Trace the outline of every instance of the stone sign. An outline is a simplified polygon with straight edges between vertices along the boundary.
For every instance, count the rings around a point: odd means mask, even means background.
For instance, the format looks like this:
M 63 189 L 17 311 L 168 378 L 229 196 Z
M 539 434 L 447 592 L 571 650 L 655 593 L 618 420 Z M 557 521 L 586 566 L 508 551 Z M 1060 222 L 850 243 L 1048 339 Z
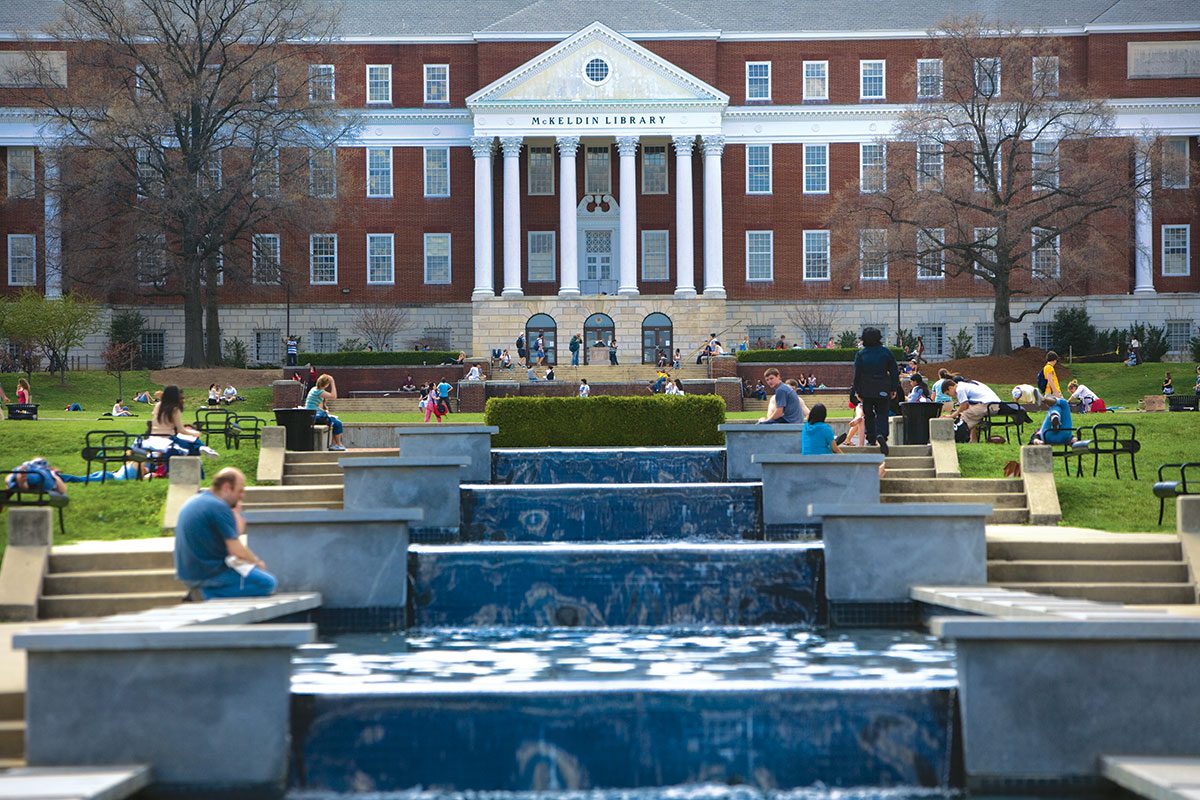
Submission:
M 1177 78 L 1200 77 L 1200 41 L 1169 41 L 1165 42 L 1128 42 L 1127 77 L 1133 79 Z

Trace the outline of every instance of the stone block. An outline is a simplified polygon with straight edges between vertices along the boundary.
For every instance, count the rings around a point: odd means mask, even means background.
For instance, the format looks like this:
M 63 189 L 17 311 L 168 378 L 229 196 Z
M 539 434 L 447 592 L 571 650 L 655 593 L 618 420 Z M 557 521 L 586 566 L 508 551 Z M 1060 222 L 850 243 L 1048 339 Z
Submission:
M 725 400 L 727 411 L 736 412 L 744 411 L 742 385 L 741 380 L 735 377 L 716 378 L 711 384 L 714 392 Z M 685 381 L 685 390 L 690 394 L 698 393 L 693 384 L 701 383 L 698 381 Z
M 469 457 L 427 455 L 416 457 L 357 457 L 340 459 L 339 464 L 344 473 L 343 508 L 353 512 L 407 507 L 421 509 L 423 516 L 421 521 L 410 526 L 415 531 L 437 535 L 457 536 L 461 525 L 461 473 L 469 464 Z
M 981 585 L 987 582 L 985 520 L 992 511 L 991 506 L 980 504 L 931 504 L 843 505 L 815 505 L 809 507 L 809 515 L 821 517 L 826 556 L 826 594 L 831 603 L 908 602 L 911 587 L 917 585 Z
M 500 430 L 496 426 L 476 425 L 442 425 L 402 428 L 397 429 L 400 456 L 405 457 L 413 456 L 466 457 L 471 460 L 462 470 L 463 483 L 486 483 L 491 481 L 491 437 Z
M 304 398 L 304 392 L 302 384 L 290 379 L 288 380 L 276 380 L 272 382 L 272 408 L 291 408 L 300 406 Z M 300 368 L 291 368 L 294 372 Z
M 1200 535 L 1200 494 L 1191 496 L 1183 496 L 1176 498 L 1177 524 L 1177 533 L 1182 534 L 1195 534 Z
M 280 484 L 282 480 L 286 455 L 286 432 L 284 428 L 279 426 L 269 426 L 262 429 L 256 479 L 258 484 Z
M 1165 396 L 1160 394 L 1155 395 L 1145 395 L 1141 403 L 1142 410 L 1146 412 L 1163 412 L 1167 411 L 1167 405 Z
M 12 622 L 36 620 L 43 581 L 48 569 L 49 556 L 51 547 L 47 546 L 10 546 L 5 550 L 0 569 L 0 621 Z
M 484 411 L 487 397 L 486 384 L 481 381 L 462 381 L 458 382 L 459 413 L 480 413 Z
M 851 454 L 816 456 L 769 454 L 756 454 L 751 457 L 751 462 L 761 466 L 762 479 L 763 524 L 767 526 L 792 524 L 808 517 L 809 504 L 878 504 L 880 495 L 879 465 L 884 461 L 884 456 Z
M 185 502 L 199 492 L 201 479 L 201 456 L 175 456 L 170 459 L 169 486 L 164 504 L 162 526 L 164 530 L 174 530 L 180 510 Z
M 738 362 L 736 357 L 732 355 L 724 355 L 709 359 L 709 376 L 715 378 L 722 378 L 737 377 L 738 371 Z
M 13 507 L 8 509 L 8 545 L 16 547 L 26 546 L 37 547 L 48 547 L 52 545 L 54 519 L 55 512 L 52 508 L 36 507 Z
M 758 454 L 800 455 L 802 424 L 774 424 L 729 423 L 718 426 L 718 430 L 725 435 L 727 480 L 732 481 L 757 481 L 762 479 L 761 465 L 752 461 L 752 456 Z
M 930 421 L 930 438 L 931 452 L 934 462 L 936 477 L 957 477 L 961 476 L 953 427 L 955 422 L 948 417 L 941 417 Z
M 1020 460 L 1029 513 L 1029 524 L 1056 525 L 1062 519 L 1062 514 L 1053 470 L 1052 447 L 1044 445 L 1035 446 L 1023 445 L 1020 452 Z

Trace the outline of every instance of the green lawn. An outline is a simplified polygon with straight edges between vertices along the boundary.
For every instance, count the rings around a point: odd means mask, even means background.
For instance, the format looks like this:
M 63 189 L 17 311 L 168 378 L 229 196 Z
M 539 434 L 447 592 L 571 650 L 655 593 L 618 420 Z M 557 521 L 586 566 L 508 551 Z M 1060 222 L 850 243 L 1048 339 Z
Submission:
M 1165 362 L 1139 365 L 1135 367 L 1127 367 L 1122 364 L 1076 364 L 1071 367 L 1072 376 L 1090 388 L 1110 406 L 1123 406 L 1129 409 L 1136 409 L 1143 396 L 1160 394 L 1163 377 L 1167 371 L 1171 371 L 1176 392 L 1180 394 L 1194 394 L 1197 364 L 1193 362 Z

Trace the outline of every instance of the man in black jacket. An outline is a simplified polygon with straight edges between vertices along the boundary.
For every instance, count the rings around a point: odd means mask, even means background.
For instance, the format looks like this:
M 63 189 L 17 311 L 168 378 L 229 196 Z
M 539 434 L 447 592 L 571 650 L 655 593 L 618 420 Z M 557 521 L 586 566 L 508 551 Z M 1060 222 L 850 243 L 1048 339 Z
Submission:
M 863 408 L 865 438 L 870 445 L 878 444 L 885 457 L 889 451 L 887 442 L 889 425 L 888 418 L 890 402 L 899 392 L 898 366 L 892 353 L 882 345 L 882 334 L 877 328 L 867 327 L 862 334 L 863 348 L 855 355 L 852 394 L 860 398 Z

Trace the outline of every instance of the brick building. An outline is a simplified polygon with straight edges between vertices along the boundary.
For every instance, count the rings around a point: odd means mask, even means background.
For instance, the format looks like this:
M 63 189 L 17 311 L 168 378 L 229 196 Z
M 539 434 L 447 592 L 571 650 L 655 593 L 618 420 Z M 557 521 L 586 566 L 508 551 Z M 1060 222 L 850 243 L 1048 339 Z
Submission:
M 350 335 L 357 310 L 374 304 L 409 308 L 412 328 L 397 336 L 397 349 L 421 340 L 482 354 L 511 343 L 519 331 L 542 332 L 552 347 L 576 332 L 619 339 L 628 362 L 662 347 L 693 349 L 713 330 L 728 340 L 806 339 L 796 322 L 796 309 L 820 300 L 833 321 L 830 334 L 868 324 L 923 333 L 928 355 L 948 352 L 948 339 L 962 327 L 974 336 L 977 351 L 991 347 L 991 287 L 970 277 L 923 275 L 916 264 L 867 265 L 857 257 L 859 232 L 830 230 L 828 214 L 839 193 L 867 191 L 867 166 L 889 156 L 884 140 L 902 109 L 941 92 L 941 65 L 924 32 L 963 4 L 794 1 L 766 6 L 668 0 L 649 7 L 634 2 L 578 3 L 348 0 L 332 62 L 309 67 L 336 104 L 362 112 L 362 134 L 335 154 L 338 222 L 296 237 L 262 229 L 255 243 L 279 258 L 308 264 L 308 280 L 288 286 L 225 286 L 223 333 L 247 341 L 253 360 L 275 362 L 287 325 L 308 350 L 331 350 Z M 1120 136 L 1163 135 L 1163 176 L 1127 221 L 1129 253 L 1106 264 L 1085 295 L 1060 302 L 1085 305 L 1101 328 L 1141 321 L 1167 325 L 1174 349 L 1182 350 L 1200 322 L 1200 264 L 1190 242 L 1196 212 L 1160 208 L 1160 199 L 1195 190 L 1188 179 L 1200 145 L 1200 15 L 1192 2 L 1123 0 L 1005 3 L 1012 22 L 1041 32 L 1033 64 L 1001 64 L 1001 70 L 1053 70 L 1055 78 L 1110 100 Z M 5 100 L 3 59 L 16 57 L 18 31 L 40 28 L 58 11 L 55 3 L 14 0 L 0 4 L 0 221 L 3 293 L 32 285 L 52 295 L 61 290 L 60 239 L 53 220 L 59 199 L 41 191 L 36 178 L 45 167 L 36 112 Z M 144 346 L 177 363 L 182 352 L 181 310 L 159 302 L 139 307 L 151 323 Z M 1055 305 L 1013 328 L 1042 343 Z

